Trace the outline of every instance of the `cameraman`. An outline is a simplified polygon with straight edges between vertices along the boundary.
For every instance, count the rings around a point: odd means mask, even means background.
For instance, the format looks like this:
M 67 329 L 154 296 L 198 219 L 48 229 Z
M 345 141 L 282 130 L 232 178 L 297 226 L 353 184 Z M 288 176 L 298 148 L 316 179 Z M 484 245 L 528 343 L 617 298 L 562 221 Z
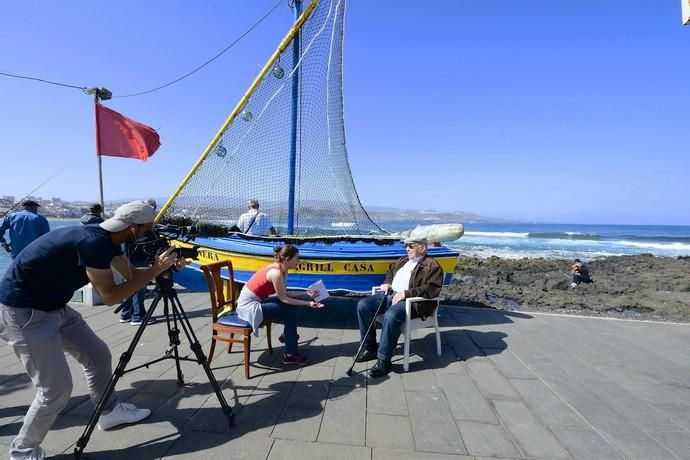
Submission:
M 72 392 L 72 379 L 64 352 L 73 356 L 83 367 L 92 403 L 96 404 L 105 392 L 112 373 L 111 356 L 106 344 L 98 338 L 79 313 L 67 305 L 74 292 L 90 281 L 106 304 L 113 304 L 145 287 L 150 280 L 174 265 L 181 268 L 185 264 L 169 249 L 156 255 L 153 266 L 146 268 L 134 268 L 122 254 L 121 244 L 132 242 L 151 230 L 155 214 L 154 209 L 142 202 L 127 203 L 117 209 L 113 217 L 98 225 L 73 226 L 57 229 L 35 240 L 18 255 L 0 282 L 0 337 L 11 346 L 37 389 L 37 393 L 9 450 L 11 459 L 44 459 L 45 453 L 40 445 L 61 410 L 66 406 Z M 152 411 L 119 401 L 114 392 L 105 405 L 97 426 L 103 430 L 125 423 L 135 423 L 149 416 Z M 126 281 L 116 286 L 114 281 L 113 270 L 117 271 Z

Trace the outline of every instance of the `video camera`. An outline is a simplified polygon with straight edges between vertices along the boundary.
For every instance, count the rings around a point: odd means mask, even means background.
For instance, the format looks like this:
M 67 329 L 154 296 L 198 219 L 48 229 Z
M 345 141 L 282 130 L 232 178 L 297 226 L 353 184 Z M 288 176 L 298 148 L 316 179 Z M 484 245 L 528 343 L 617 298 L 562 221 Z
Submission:
M 128 255 L 131 261 L 137 265 L 152 265 L 155 255 L 166 250 L 173 246 L 169 243 L 174 240 L 185 242 L 190 242 L 196 237 L 196 233 L 193 227 L 166 224 L 166 225 L 157 224 L 153 228 L 145 237 L 138 240 L 135 244 L 130 246 L 130 250 Z M 189 247 L 175 247 L 173 251 L 178 258 L 191 259 L 198 258 L 198 246 Z

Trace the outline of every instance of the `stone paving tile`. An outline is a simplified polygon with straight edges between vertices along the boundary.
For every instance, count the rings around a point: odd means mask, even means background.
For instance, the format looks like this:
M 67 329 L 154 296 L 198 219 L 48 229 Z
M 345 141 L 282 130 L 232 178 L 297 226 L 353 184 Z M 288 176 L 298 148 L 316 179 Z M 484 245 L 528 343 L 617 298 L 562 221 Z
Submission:
M 291 460 L 295 459 L 304 460 L 371 460 L 371 449 L 366 447 L 337 445 L 322 443 L 313 443 L 290 440 L 276 439 L 267 460 Z
M 185 460 L 189 459 L 210 460 L 238 459 L 247 460 L 266 460 L 274 443 L 274 439 L 248 435 L 238 438 L 234 438 L 219 434 L 211 433 L 198 433 L 193 437 L 183 436 L 174 443 L 165 454 L 164 459 L 170 459 Z
M 596 386 L 591 388 L 592 392 L 604 400 L 632 424 L 645 431 L 682 431 L 682 427 L 667 416 L 633 394 L 622 388 L 617 385 L 609 386 Z
M 602 431 L 607 438 L 619 450 L 630 460 L 657 460 L 674 458 L 669 450 L 650 437 L 636 429 L 631 429 L 623 432 L 612 432 Z
M 468 452 L 471 455 L 492 457 L 519 458 L 520 455 L 509 436 L 501 425 L 497 425 L 465 421 L 456 421 L 457 425 Z
M 395 449 L 377 448 L 373 448 L 372 453 L 371 460 L 475 460 L 475 457 L 463 455 L 454 455 L 413 451 Z
M 685 430 L 690 432 L 690 404 L 652 404 L 655 408 L 666 415 L 673 420 L 679 425 L 683 427 Z
M 177 428 L 168 423 L 158 423 L 152 424 L 144 421 L 139 424 L 119 427 L 106 431 L 94 430 L 84 450 L 84 458 L 93 460 L 122 458 L 142 460 L 161 457 L 181 435 Z M 51 431 L 48 436 L 55 436 L 54 441 L 63 444 L 74 444 L 82 434 L 86 422 L 81 419 L 75 419 L 74 423 L 66 427 Z M 62 448 L 63 455 L 52 458 L 64 459 L 73 458 L 73 445 Z M 53 441 L 52 443 L 47 437 L 43 447 L 49 452 L 55 453 Z M 66 417 L 65 423 L 69 421 L 70 417 Z
M 372 447 L 413 450 L 414 444 L 409 417 L 382 414 L 368 413 L 366 423 L 366 445 Z
M 383 414 L 407 416 L 408 412 L 407 404 L 401 376 L 395 373 L 390 373 L 386 376 L 381 378 L 368 381 L 367 394 L 367 413 L 379 413 Z
M 690 433 L 686 431 L 680 432 L 659 432 L 651 433 L 650 436 L 661 445 L 680 459 L 685 460 L 690 460 Z
M 482 393 L 488 398 L 519 398 L 519 395 L 508 379 L 503 376 L 493 365 L 491 361 L 487 358 L 473 358 L 467 362 L 470 377 L 474 380 Z
M 599 433 L 588 427 L 586 428 L 559 426 L 553 426 L 550 428 L 565 447 L 576 460 L 616 460 L 626 458 L 618 449 Z
M 310 366 L 301 369 L 298 379 L 295 383 L 287 403 L 291 407 L 295 407 L 323 409 L 327 400 L 330 386 L 330 381 L 333 374 L 333 368 L 324 366 Z
M 457 420 L 463 420 L 490 423 L 499 423 L 490 405 L 480 392 L 473 381 L 469 376 L 438 376 L 439 384 L 446 397 L 447 403 L 453 417 Z
M 351 389 L 343 386 L 332 386 L 326 404 L 318 437 L 318 442 L 365 446 L 366 411 L 366 390 L 362 388 Z
M 458 454 L 466 454 L 467 452 L 454 422 L 443 393 L 425 392 L 405 392 L 410 414 L 410 420 L 416 451 Z
M 579 427 L 583 428 L 588 426 L 583 418 L 546 385 L 542 381 L 534 380 L 529 380 L 511 379 L 511 382 L 518 391 L 527 404 L 530 410 L 543 422 L 550 427 L 555 426 L 562 426 Z
M 322 409 L 318 409 L 299 407 L 286 407 L 281 414 L 280 418 L 273 431 L 272 436 L 274 438 L 315 442 L 317 439 L 323 413 Z
M 522 379 L 533 380 L 537 378 L 535 374 L 527 367 L 520 360 L 510 349 L 505 350 L 485 348 L 484 351 L 489 359 L 500 373 L 505 377 L 511 379 Z
M 495 400 L 494 405 L 499 416 L 502 421 L 521 451 L 529 458 L 567 459 L 571 457 L 554 435 L 542 425 L 538 421 L 522 402 L 518 401 L 500 400 Z

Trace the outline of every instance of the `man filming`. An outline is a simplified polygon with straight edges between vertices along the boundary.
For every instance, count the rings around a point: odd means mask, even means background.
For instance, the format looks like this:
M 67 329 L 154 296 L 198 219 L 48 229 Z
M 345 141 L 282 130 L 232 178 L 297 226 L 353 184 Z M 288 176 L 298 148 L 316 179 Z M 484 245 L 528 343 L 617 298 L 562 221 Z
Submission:
M 75 291 L 90 282 L 106 304 L 112 305 L 145 287 L 149 281 L 173 266 L 182 267 L 185 260 L 178 260 L 172 248 L 156 255 L 153 265 L 147 268 L 134 268 L 122 254 L 121 244 L 134 242 L 152 228 L 155 213 L 152 207 L 142 202 L 127 203 L 117 209 L 113 217 L 98 225 L 64 227 L 46 234 L 29 244 L 15 259 L 0 282 L 0 337 L 11 346 L 37 389 L 36 395 L 24 419 L 22 427 L 10 446 L 10 459 L 44 459 L 45 453 L 40 445 L 60 412 L 67 405 L 72 389 L 72 379 L 64 352 L 71 354 L 83 367 L 92 402 L 96 405 L 105 392 L 112 373 L 111 354 L 105 343 L 98 338 L 79 313 L 67 305 Z M 114 392 L 98 422 L 99 429 L 105 430 L 121 424 L 137 422 L 149 416 L 152 411 L 119 401 Z M 115 285 L 113 270 L 117 271 L 125 281 Z

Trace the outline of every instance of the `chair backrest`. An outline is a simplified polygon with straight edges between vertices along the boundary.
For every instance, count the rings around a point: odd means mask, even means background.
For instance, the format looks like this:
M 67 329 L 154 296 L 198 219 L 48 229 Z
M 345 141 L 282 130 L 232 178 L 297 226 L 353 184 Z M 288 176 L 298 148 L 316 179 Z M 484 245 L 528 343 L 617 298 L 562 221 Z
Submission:
M 215 324 L 220 313 L 227 309 L 234 310 L 236 307 L 236 301 L 234 277 L 232 262 L 228 259 L 200 266 L 207 280 L 209 292 L 211 300 L 212 314 L 212 320 Z M 227 269 L 228 273 L 228 281 L 224 280 L 221 276 L 221 269 Z

